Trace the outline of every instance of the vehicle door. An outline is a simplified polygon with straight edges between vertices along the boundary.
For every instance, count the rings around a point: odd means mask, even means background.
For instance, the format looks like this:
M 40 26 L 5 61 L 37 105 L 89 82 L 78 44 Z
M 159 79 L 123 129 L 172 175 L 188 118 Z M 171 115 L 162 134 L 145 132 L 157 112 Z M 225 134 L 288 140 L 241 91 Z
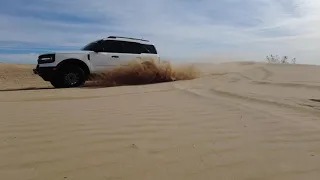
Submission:
M 96 51 L 92 53 L 91 54 L 91 60 L 95 67 L 95 71 L 102 71 L 113 68 L 120 63 L 120 59 L 123 49 L 123 45 L 121 41 L 109 40 L 104 40 L 98 45 Z
M 126 65 L 129 63 L 127 62 L 140 61 L 141 59 L 141 51 L 142 53 L 141 45 L 140 43 L 127 41 L 123 41 L 123 51 L 119 58 L 120 58 L 121 64 L 122 65 Z

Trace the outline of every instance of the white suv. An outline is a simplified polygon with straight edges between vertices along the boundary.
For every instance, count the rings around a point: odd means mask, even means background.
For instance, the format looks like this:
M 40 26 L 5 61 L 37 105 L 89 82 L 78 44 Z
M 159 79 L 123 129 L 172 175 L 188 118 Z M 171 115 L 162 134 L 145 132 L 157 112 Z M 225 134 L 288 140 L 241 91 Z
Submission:
M 126 37 L 110 36 L 108 38 L 100 39 L 90 43 L 83 47 L 81 50 L 73 52 L 59 52 L 39 55 L 37 67 L 33 70 L 35 74 L 38 74 L 43 80 L 52 82 L 51 83 L 54 87 L 59 88 L 77 87 L 82 86 L 91 75 L 96 74 L 109 68 L 113 68 L 116 66 L 121 65 L 133 60 L 144 60 L 155 59 L 160 61 L 160 58 L 154 45 L 147 40 Z

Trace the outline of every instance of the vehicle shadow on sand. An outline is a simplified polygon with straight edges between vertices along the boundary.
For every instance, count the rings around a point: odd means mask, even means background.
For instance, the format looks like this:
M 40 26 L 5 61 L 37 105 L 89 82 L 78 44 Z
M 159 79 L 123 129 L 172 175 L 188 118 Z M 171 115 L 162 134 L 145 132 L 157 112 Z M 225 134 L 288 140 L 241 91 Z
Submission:
M 63 88 L 47 87 L 30 87 L 20 88 L 4 89 L 0 89 L 0 92 L 6 92 L 25 91 L 31 91 L 50 90 L 54 90 L 73 89 L 99 89 L 116 87 L 129 86 L 139 86 L 155 84 L 161 84 L 171 82 L 175 80 L 170 80 L 172 81 L 159 81 L 147 82 L 135 81 L 124 83 L 115 84 L 103 82 L 104 81 L 92 82 L 92 81 L 85 84 L 85 85 L 78 87 Z
M 39 90 L 45 90 L 54 89 L 54 87 L 29 87 L 25 88 L 20 88 L 6 89 L 0 89 L 0 92 L 4 92 L 19 91 L 24 91 Z
M 66 88 L 62 88 L 46 87 L 32 87 L 20 88 L 4 89 L 0 89 L 0 92 L 7 92 L 24 91 L 32 91 L 49 90 L 55 90 L 72 89 L 97 89 L 101 88 L 116 87 L 114 86 L 100 86 L 96 85 L 96 86 L 89 85 L 89 86 L 86 85 L 81 87 Z

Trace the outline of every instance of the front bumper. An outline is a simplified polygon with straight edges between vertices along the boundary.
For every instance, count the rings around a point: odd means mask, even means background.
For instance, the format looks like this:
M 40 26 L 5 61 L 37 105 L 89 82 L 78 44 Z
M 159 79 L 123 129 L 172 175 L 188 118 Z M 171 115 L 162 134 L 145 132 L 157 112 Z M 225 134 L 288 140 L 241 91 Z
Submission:
M 39 65 L 37 65 L 37 66 L 34 70 L 33 68 L 33 73 L 39 75 L 43 80 L 48 81 L 52 80 L 56 74 L 57 68 L 55 67 L 39 67 Z
M 33 69 L 33 73 L 35 74 L 39 74 L 38 69 L 39 69 L 37 65 L 37 68 Z

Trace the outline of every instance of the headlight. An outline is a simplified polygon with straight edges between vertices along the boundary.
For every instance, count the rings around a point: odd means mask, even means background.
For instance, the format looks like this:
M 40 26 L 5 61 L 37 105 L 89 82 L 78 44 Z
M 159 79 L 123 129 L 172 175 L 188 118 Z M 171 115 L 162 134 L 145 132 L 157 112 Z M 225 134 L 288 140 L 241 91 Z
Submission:
M 55 54 L 42 54 L 44 55 L 40 55 L 38 58 L 38 64 L 51 63 L 53 63 L 55 60 Z

